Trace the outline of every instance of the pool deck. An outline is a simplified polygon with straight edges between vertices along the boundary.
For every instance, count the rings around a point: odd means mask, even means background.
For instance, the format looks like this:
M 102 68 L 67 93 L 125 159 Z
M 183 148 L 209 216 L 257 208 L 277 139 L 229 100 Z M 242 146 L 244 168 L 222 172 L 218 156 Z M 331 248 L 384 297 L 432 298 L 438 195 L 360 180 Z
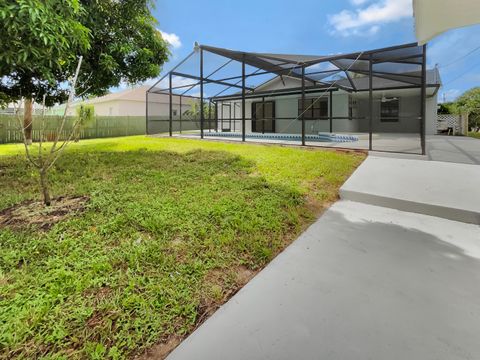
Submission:
M 373 150 L 369 152 L 371 155 L 394 158 L 405 158 L 471 164 L 480 165 L 480 140 L 468 137 L 456 136 L 432 135 L 426 136 L 426 155 L 421 155 L 420 140 L 419 136 L 415 134 L 373 134 Z M 312 147 L 320 147 L 338 149 L 347 149 L 368 151 L 369 143 L 367 134 L 350 134 L 359 136 L 359 140 L 354 142 L 311 142 L 307 141 L 306 145 Z M 301 145 L 301 141 L 290 141 L 275 139 L 257 139 L 247 138 L 245 143 L 266 144 L 274 144 L 292 146 L 297 146 Z M 204 139 L 208 141 L 241 142 L 241 137 L 207 136 Z M 191 132 L 182 134 L 175 133 L 174 137 L 178 138 L 199 139 L 199 132 Z M 164 134 L 153 135 L 151 136 L 162 137 L 168 136 Z
M 417 154 L 421 152 L 420 143 L 420 137 L 416 134 L 373 134 L 373 149 L 378 151 L 399 152 L 404 152 L 413 154 Z M 354 135 L 359 137 L 359 141 L 343 142 L 330 142 L 306 141 L 306 145 L 312 147 L 321 147 L 360 150 L 368 151 L 369 145 L 368 134 L 361 134 L 351 133 L 350 135 Z M 302 144 L 300 140 L 295 141 L 276 139 L 267 139 L 249 138 L 247 137 L 245 143 L 270 144 L 277 144 L 281 145 L 298 146 Z M 235 137 L 207 135 L 203 140 L 233 142 L 242 142 L 241 137 L 235 136 Z M 173 137 L 183 138 L 196 139 L 200 136 L 198 132 L 191 132 L 180 134 L 176 133 Z M 154 136 L 165 136 L 164 134 Z

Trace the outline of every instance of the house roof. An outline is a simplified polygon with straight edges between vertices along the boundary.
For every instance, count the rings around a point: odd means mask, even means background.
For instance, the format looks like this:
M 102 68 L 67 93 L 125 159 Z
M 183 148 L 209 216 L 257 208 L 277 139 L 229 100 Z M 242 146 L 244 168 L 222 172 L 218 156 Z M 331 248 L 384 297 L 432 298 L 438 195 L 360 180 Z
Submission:
M 438 68 L 434 67 L 436 68 L 426 70 L 427 86 L 434 86 L 441 87 L 441 79 L 440 74 Z M 402 86 L 402 84 L 397 81 L 384 78 L 377 77 L 373 77 L 374 88 L 385 88 L 389 87 Z M 369 85 L 368 80 L 368 76 L 362 75 L 363 76 L 358 76 L 351 79 L 354 84 L 358 90 L 368 90 Z M 255 87 L 256 91 L 260 90 L 273 82 L 281 79 L 280 75 L 267 80 Z M 346 86 L 350 85 L 349 84 L 349 80 L 344 77 L 336 80 L 336 82 Z M 306 80 L 306 86 L 314 84 L 312 83 L 314 82 Z M 330 75 L 339 73 L 338 69 L 337 71 L 333 71 Z M 297 78 L 293 78 L 292 80 L 301 81 Z M 283 76 L 283 78 L 289 78 L 289 76 Z
M 403 82 L 399 80 L 395 79 L 395 75 L 393 75 L 393 78 L 385 77 L 377 75 L 372 77 L 373 87 L 374 90 L 378 90 L 396 88 L 400 89 L 409 86 Z M 439 88 L 441 85 L 441 80 L 438 68 L 426 70 L 426 87 L 435 87 Z M 358 91 L 364 91 L 369 90 L 369 79 L 367 75 L 356 77 L 351 79 L 357 90 Z M 344 78 L 337 81 L 337 83 L 341 85 L 348 86 L 349 84 L 349 79 Z M 405 77 L 412 76 L 409 72 L 400 74 L 400 78 Z M 416 86 L 413 84 L 411 84 L 411 86 Z
M 301 87 L 300 79 L 287 76 L 276 76 L 258 85 L 253 92 L 248 94 L 247 97 L 251 97 L 260 96 L 266 94 L 285 94 L 301 90 L 300 85 Z M 373 77 L 373 90 L 378 91 L 392 89 L 399 89 L 413 87 L 415 85 L 409 85 L 401 82 L 380 77 Z M 426 74 L 427 82 L 427 87 L 434 88 L 433 93 L 436 93 L 441 85 L 441 80 L 438 68 L 436 68 L 427 70 Z M 369 76 L 361 75 L 350 79 L 356 87 L 356 91 L 369 91 Z M 312 92 L 324 90 L 332 87 L 327 84 L 322 87 L 315 86 L 313 82 L 309 81 L 306 81 L 306 92 Z M 284 87 L 275 90 L 269 89 L 269 85 L 278 81 L 290 79 L 290 82 L 286 82 Z M 229 95 L 215 97 L 214 99 L 222 100 L 235 99 L 241 97 L 241 92 L 237 92 Z M 346 86 L 350 86 L 350 80 L 344 77 L 335 80 L 335 85 Z M 338 90 L 335 86 L 334 90 Z
M 146 86 L 138 86 L 140 87 L 130 88 L 120 91 L 93 98 L 86 100 L 86 102 L 94 104 L 94 103 L 98 103 L 116 100 L 133 100 L 140 101 L 145 100 L 145 93 L 149 87 Z

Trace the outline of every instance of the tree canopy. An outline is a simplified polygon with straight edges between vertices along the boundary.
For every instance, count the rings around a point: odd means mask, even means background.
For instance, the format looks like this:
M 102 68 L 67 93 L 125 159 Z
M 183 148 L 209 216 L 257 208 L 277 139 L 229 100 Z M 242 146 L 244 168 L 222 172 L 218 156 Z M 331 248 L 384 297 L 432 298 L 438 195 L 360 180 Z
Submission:
M 16 100 L 22 96 L 31 96 L 35 94 L 40 98 L 47 93 L 47 103 L 51 103 L 55 100 L 65 100 L 66 92 L 60 85 L 67 80 L 77 62 L 77 56 L 90 48 L 89 40 L 91 33 L 79 20 L 80 16 L 85 16 L 85 11 L 76 0 L 18 0 L 14 1 L 0 0 L 0 34 L 2 41 L 2 48 L 0 52 L 0 74 L 1 78 L 0 89 L 1 97 L 4 101 L 11 100 Z
M 156 27 L 157 23 L 151 12 L 152 4 L 151 0 L 128 0 L 122 1 L 100 0 L 0 0 L 0 35 L 2 39 L 2 50 L 0 54 L 0 98 L 4 101 L 17 100 L 22 97 L 41 99 L 45 93 L 47 106 L 67 99 L 65 82 L 74 72 L 78 56 L 83 55 L 83 63 L 78 85 L 78 92 L 87 95 L 103 95 L 112 87 L 118 86 L 123 82 L 133 84 L 158 75 L 164 62 L 168 59 L 169 52 L 167 44 Z
M 457 99 L 456 104 L 459 111 L 469 113 L 480 113 L 480 87 L 476 87 L 469 90 L 464 93 Z
M 458 112 L 463 113 L 468 113 L 469 117 L 469 127 L 478 127 L 480 124 L 480 87 L 476 87 L 467 91 L 458 98 L 456 102 L 456 107 Z
M 449 102 L 447 103 L 441 103 L 438 105 L 438 109 L 437 113 L 440 114 L 451 114 L 455 112 L 455 103 Z

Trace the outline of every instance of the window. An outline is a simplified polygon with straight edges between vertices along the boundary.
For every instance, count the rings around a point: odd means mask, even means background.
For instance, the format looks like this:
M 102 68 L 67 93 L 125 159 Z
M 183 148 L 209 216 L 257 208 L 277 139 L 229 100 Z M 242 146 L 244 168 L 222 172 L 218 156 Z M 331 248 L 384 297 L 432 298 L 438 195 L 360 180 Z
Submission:
M 381 105 L 381 122 L 398 122 L 399 120 L 399 102 L 398 98 L 394 98 L 388 99 L 387 97 L 386 102 L 382 100 Z
M 305 109 L 304 118 L 307 120 L 313 120 L 324 119 L 324 120 L 328 119 L 328 98 L 305 98 Z M 301 115 L 303 111 L 302 106 L 302 100 L 301 97 L 298 101 L 298 115 L 301 120 Z

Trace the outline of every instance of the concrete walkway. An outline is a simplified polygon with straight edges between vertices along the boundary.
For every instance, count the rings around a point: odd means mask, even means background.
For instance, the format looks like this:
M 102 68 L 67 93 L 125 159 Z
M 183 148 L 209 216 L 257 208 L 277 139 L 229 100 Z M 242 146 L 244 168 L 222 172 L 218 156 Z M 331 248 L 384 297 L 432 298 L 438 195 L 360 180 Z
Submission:
M 443 219 L 340 200 L 299 238 L 188 338 L 169 356 L 168 360 L 206 359 L 213 360 L 297 359 L 360 360 L 366 359 L 381 360 L 409 359 L 434 360 L 480 359 L 480 227 Z

